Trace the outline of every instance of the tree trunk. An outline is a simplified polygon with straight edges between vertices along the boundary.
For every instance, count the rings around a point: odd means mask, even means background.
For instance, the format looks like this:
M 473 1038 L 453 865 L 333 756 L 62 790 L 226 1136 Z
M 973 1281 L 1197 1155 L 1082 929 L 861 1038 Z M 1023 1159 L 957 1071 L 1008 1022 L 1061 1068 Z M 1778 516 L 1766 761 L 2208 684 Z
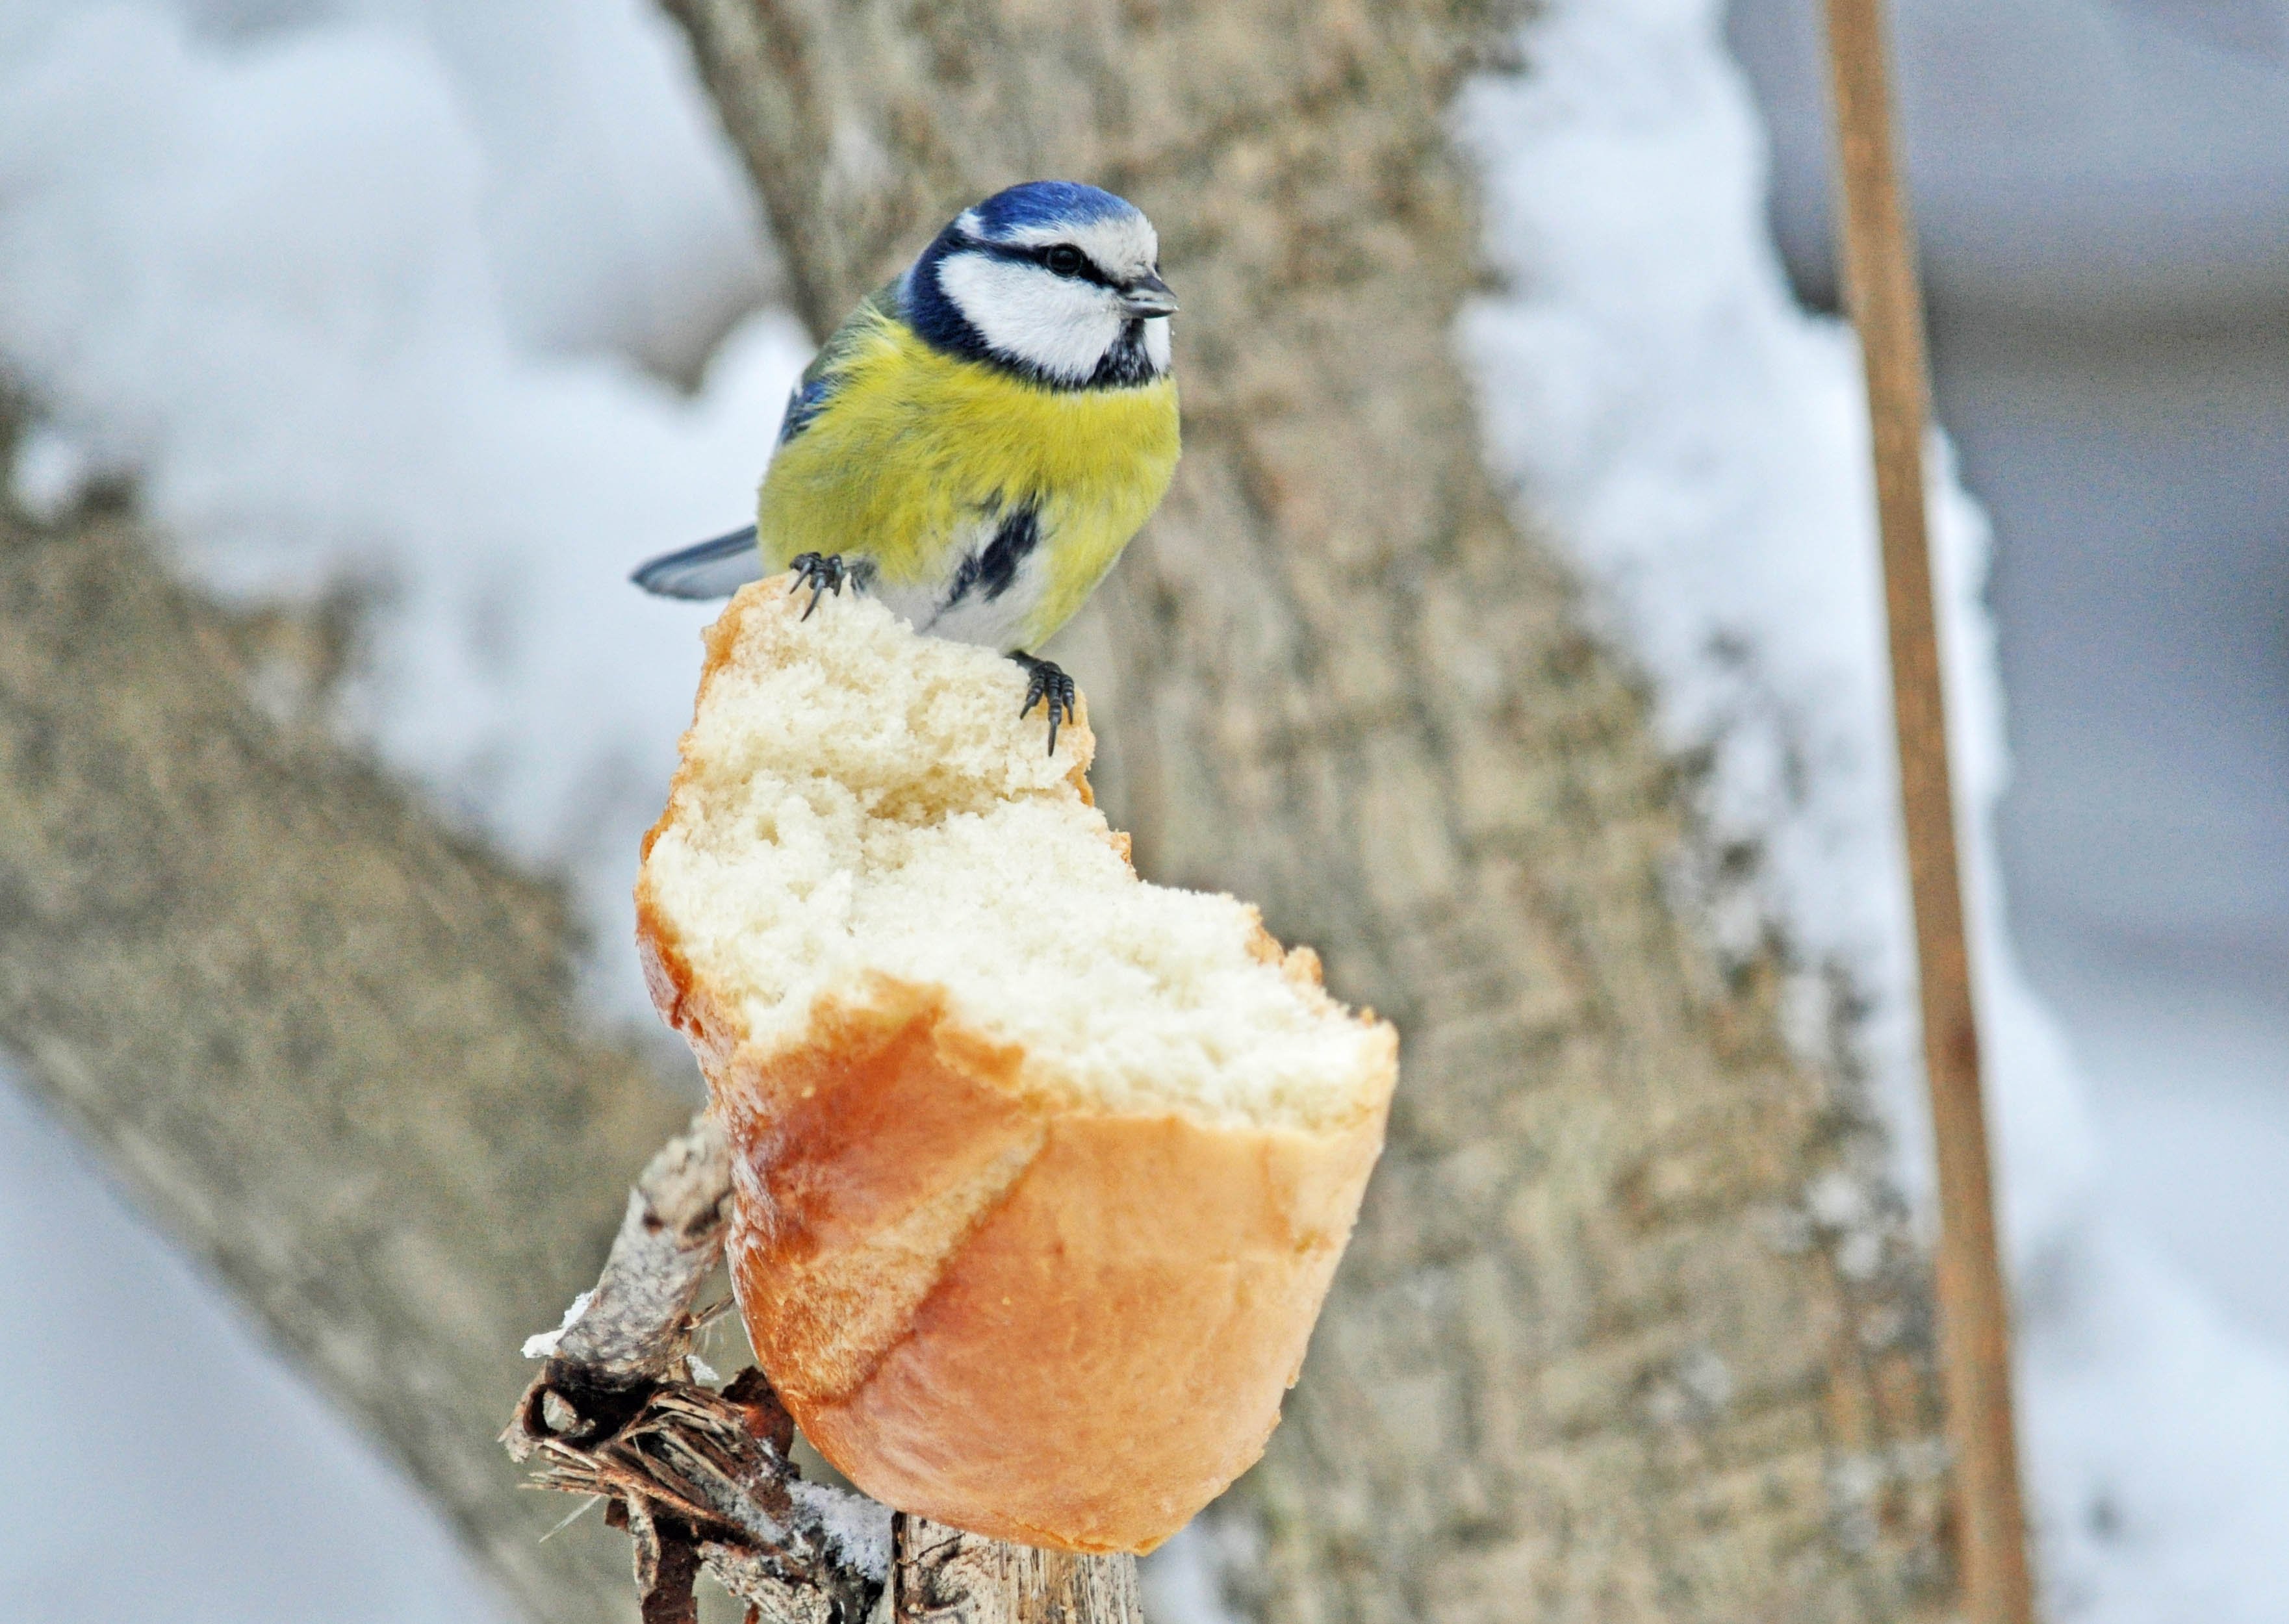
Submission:
M 442 832 L 310 723 L 273 720 L 255 707 L 228 623 L 170 583 L 118 514 L 43 532 L 0 514 L 0 1038 L 157 1219 L 210 1263 L 363 1426 L 390 1445 L 534 1618 L 598 1622 L 634 1617 L 626 1540 L 586 1521 L 544 1546 L 538 1540 L 568 1508 L 528 1493 L 494 1439 L 528 1374 L 515 1351 L 595 1275 L 634 1173 L 690 1113 L 632 1053 L 583 1033 L 570 999 L 569 931 L 556 896 Z M 150 1357 L 166 1357 L 167 1327 L 153 1325 Z
M 1472 193 L 1442 120 L 1459 76 L 1489 60 L 1505 20 L 1473 6 L 1120 3 L 669 0 L 771 212 L 813 330 L 823 332 L 962 205 L 1014 180 L 1062 174 L 1109 185 L 1154 218 L 1176 292 L 1186 448 L 1173 491 L 1064 652 L 1105 720 L 1101 791 L 1152 877 L 1258 899 L 1276 931 L 1321 948 L 1336 991 L 1392 1017 L 1406 1046 L 1389 1150 L 1295 1396 L 1264 1462 L 1209 1518 L 1235 1600 L 1278 1619 L 1889 1620 L 1943 1612 L 1950 1592 L 1926 1275 L 1873 1178 L 1866 1133 L 1843 1090 L 1783 1042 L 1772 973 L 1720 967 L 1673 879 L 1695 860 L 1680 782 L 1623 670 L 1576 628 L 1572 590 L 1548 548 L 1510 518 L 1486 470 L 1451 332 L 1479 266 Z

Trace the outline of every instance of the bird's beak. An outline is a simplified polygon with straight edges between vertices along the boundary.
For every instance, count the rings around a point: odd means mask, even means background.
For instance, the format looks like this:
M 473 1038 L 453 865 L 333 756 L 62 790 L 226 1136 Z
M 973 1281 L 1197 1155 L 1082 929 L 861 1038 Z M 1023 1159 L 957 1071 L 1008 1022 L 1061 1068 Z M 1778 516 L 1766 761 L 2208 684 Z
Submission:
M 1164 317 L 1175 314 L 1179 306 L 1172 291 L 1158 275 L 1149 274 L 1119 290 L 1123 311 L 1130 316 L 1139 318 Z

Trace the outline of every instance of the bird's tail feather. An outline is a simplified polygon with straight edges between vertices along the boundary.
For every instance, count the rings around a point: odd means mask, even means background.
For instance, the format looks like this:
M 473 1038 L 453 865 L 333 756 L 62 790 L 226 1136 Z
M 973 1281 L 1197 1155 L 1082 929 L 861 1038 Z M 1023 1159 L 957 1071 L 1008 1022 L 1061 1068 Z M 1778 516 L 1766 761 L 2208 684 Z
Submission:
M 651 560 L 636 569 L 630 578 L 646 592 L 661 596 L 690 600 L 711 600 L 729 597 L 743 585 L 763 577 L 764 569 L 757 545 L 757 529 L 753 525 Z

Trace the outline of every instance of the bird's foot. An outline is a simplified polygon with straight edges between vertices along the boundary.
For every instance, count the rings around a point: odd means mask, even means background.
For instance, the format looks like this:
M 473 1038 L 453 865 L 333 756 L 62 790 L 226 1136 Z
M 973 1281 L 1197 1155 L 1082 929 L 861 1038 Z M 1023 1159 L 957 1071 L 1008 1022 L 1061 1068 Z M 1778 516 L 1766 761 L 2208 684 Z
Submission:
M 1036 705 L 1046 701 L 1049 722 L 1049 752 L 1054 754 L 1061 719 L 1068 723 L 1075 719 L 1077 691 L 1073 679 L 1054 663 L 1017 651 L 1009 657 L 1026 670 L 1029 679 L 1019 717 L 1026 716 Z
M 794 591 L 809 585 L 813 594 L 801 618 L 808 620 L 824 593 L 832 590 L 839 595 L 845 582 L 853 580 L 855 572 L 845 564 L 841 554 L 825 555 L 816 553 L 804 553 L 792 560 L 790 569 L 795 577 Z

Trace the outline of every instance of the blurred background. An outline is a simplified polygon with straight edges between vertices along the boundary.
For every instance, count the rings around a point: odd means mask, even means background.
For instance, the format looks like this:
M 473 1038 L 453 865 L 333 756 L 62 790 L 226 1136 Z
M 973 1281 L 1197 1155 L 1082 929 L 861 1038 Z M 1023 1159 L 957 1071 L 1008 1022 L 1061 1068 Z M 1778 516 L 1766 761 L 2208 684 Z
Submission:
M 696 665 L 698 614 L 641 602 L 620 581 L 635 558 L 738 521 L 788 379 L 805 358 L 745 187 L 667 27 L 634 1 L 197 0 L 101 6 L 15 0 L 0 12 L 0 368 L 30 380 L 47 416 L 12 470 L 20 499 L 53 509 L 100 477 L 131 475 L 193 577 L 225 596 L 348 578 L 395 595 L 357 719 L 386 758 L 523 857 L 571 870 L 596 925 L 595 1003 L 608 1015 L 645 1015 L 625 951 L 623 827 L 649 816 Z M 2017 771 L 2002 808 L 2002 857 L 2019 944 L 2082 1060 L 2114 1189 L 2158 1247 L 2241 1331 L 2289 1355 L 2289 16 L 2268 0 L 1899 0 L 1900 89 L 1930 296 L 1939 411 L 1996 531 L 1991 586 Z M 299 1385 L 223 1298 L 141 1223 L 36 1102 L 0 1088 L 0 1341 L 48 1384 L 13 1388 L 0 1455 L 20 1494 L 0 1538 L 0 1613 L 66 1624 L 164 1606 L 183 1620 L 441 1620 L 498 1616 L 478 1578 L 395 1469 Z M 1770 136 L 1772 233 L 1798 298 L 1817 310 L 1835 304 L 1819 31 L 1809 0 L 1735 0 L 1724 29 Z M 624 667 L 509 657 L 459 667 L 444 630 L 485 592 L 539 577 Z M 248 446 L 250 352 L 317 406 Z M 544 761 L 516 757 L 533 720 L 586 744 Z M 221 1455 L 243 1468 L 227 1496 L 187 1478 L 186 1462 Z M 443 471 L 410 495 L 396 474 L 411 462 Z M 426 535 L 417 559 L 378 537 Z
M 2015 768 L 1999 831 L 2015 932 L 2031 975 L 2069 1026 L 2122 1195 L 2171 1251 L 2245 1324 L 2289 1347 L 2289 9 L 2182 0 L 1907 0 L 1895 7 L 1903 132 L 1922 240 L 1937 409 L 1996 533 L 1990 581 Z M 1816 9 L 1798 0 L 1732 0 L 1727 37 L 1754 87 L 1771 139 L 1773 232 L 1799 298 L 1816 308 L 1836 306 L 1824 70 Z

